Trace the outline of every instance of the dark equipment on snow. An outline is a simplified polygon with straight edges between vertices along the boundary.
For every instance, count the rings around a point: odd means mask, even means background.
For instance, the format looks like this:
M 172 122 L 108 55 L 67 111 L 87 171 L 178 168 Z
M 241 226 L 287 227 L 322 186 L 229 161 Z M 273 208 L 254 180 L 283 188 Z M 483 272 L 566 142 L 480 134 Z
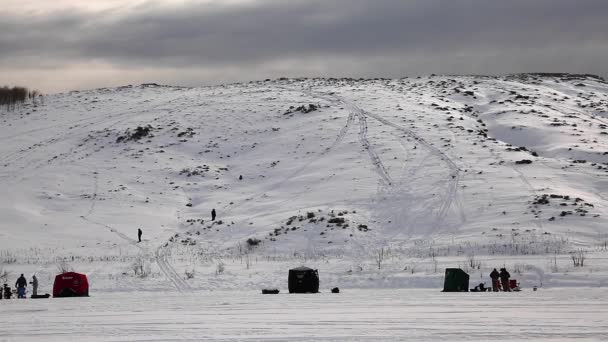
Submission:
M 262 289 L 262 294 L 279 294 L 280 291 L 277 289 Z
M 331 291 L 333 293 L 339 293 L 340 291 L 338 287 L 334 287 L 336 288 L 332 288 Z
M 319 287 L 319 278 L 318 271 L 307 267 L 300 267 L 289 270 L 288 285 L 289 289 L 289 293 L 318 293 Z
M 89 297 L 89 284 L 86 275 L 73 272 L 68 272 L 56 276 L 55 281 L 53 287 L 53 297 Z
M 40 295 L 32 295 L 31 298 L 34 299 L 42 299 L 49 298 L 51 295 L 47 293 L 48 294 Z
M 475 286 L 475 288 L 471 289 L 470 292 L 486 292 L 490 290 L 491 289 L 487 287 L 486 288 L 484 283 L 480 283 L 479 285 Z
M 4 299 L 11 299 L 12 295 L 12 289 L 6 284 L 4 284 L 3 287 L 3 293 Z
M 469 286 L 469 275 L 460 268 L 447 268 L 445 274 L 444 287 L 443 292 L 468 292 Z
M 517 281 L 516 279 L 510 279 L 509 282 L 509 286 L 511 290 L 512 291 L 517 292 L 521 291 L 520 285 Z

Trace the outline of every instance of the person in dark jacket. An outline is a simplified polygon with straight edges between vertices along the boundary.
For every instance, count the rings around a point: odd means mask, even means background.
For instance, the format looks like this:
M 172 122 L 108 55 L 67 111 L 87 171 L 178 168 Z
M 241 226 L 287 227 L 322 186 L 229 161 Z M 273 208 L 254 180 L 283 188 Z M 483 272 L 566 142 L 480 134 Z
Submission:
M 141 242 L 141 237 L 143 232 L 142 231 L 139 227 L 138 230 L 138 242 Z
M 27 281 L 23 274 L 21 274 L 21 275 L 16 282 L 15 287 L 17 288 L 18 292 L 18 298 L 26 298 L 25 295 L 26 288 L 27 284 Z
M 212 209 L 211 213 L 212 219 L 212 221 L 215 221 L 216 216 L 216 212 L 215 209 Z
M 492 288 L 493 292 L 498 292 L 499 290 L 499 272 L 498 272 L 495 267 L 491 273 L 490 272 L 490 277 L 492 281 Z
M 509 284 L 510 273 L 504 268 L 501 268 L 501 270 L 499 276 L 500 278 L 503 291 L 507 292 L 511 292 Z

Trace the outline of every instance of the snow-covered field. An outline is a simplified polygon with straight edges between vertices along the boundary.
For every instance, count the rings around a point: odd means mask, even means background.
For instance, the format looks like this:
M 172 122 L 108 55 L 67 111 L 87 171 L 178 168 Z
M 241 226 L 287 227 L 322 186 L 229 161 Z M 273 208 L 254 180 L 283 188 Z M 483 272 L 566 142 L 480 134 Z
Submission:
M 442 286 L 445 267 L 461 267 L 471 275 L 471 287 L 485 281 L 493 267 L 506 267 L 525 290 L 508 297 L 536 313 L 544 307 L 529 301 L 533 285 L 542 288 L 533 298 L 599 298 L 603 288 L 608 284 L 608 83 L 591 76 L 555 75 L 514 75 L 497 77 L 437 76 L 388 80 L 316 79 L 288 79 L 198 88 L 146 85 L 73 92 L 46 96 L 43 103 L 29 104 L 10 112 L 0 109 L 0 275 L 8 271 L 6 282 L 13 284 L 19 274 L 37 275 L 43 292 L 49 292 L 58 269 L 71 269 L 88 275 L 94 298 L 86 299 L 100 312 L 126 312 L 136 303 L 165 312 L 198 303 L 205 308 L 224 301 L 209 291 L 235 291 L 226 298 L 249 298 L 243 291 L 257 292 L 266 286 L 286 290 L 288 269 L 302 265 L 319 269 L 323 292 L 335 286 L 350 290 L 334 304 L 339 313 L 358 309 L 360 297 L 379 307 L 388 295 L 396 305 L 386 307 L 388 318 L 413 320 L 399 305 L 410 305 L 403 288 L 430 291 L 429 303 L 445 302 L 446 314 L 459 305 L 482 312 L 484 321 L 499 322 L 499 307 L 489 316 L 488 303 L 506 304 L 493 294 L 471 301 L 446 302 L 452 297 L 435 293 Z M 385 330 L 390 321 L 376 320 L 369 338 L 391 332 L 432 339 L 440 336 L 404 325 L 403 330 Z M 329 339 L 368 338 L 356 327 L 353 334 L 329 327 L 314 332 Z M 332 314 L 321 295 L 306 310 L 320 310 L 319 321 L 331 326 Z M 45 306 L 50 314 L 58 309 L 58 300 L 19 302 L 19 308 Z M 287 323 L 260 331 L 260 338 L 287 337 Z M 269 300 L 290 312 L 283 318 L 296 315 L 299 304 L 280 303 L 281 296 Z M 532 324 L 515 308 L 506 313 L 514 321 Z M 109 333 L 124 337 L 123 329 L 109 320 Z M 202 336 L 229 338 L 227 329 Z M 256 296 L 244 311 L 261 309 Z M 564 312 L 583 309 L 572 299 Z M 132 318 L 143 324 L 148 316 L 135 314 Z M 137 243 L 137 228 L 143 229 L 143 242 Z M 250 322 L 245 331 L 255 331 L 257 322 Z M 212 223 L 209 211 L 215 207 L 217 219 Z M 583 258 L 583 265 L 575 265 L 573 258 Z M 53 321 L 41 321 L 47 329 Z
M 136 296 L 122 293 L 79 299 L 32 300 L 20 302 L 14 301 L 0 311 L 3 333 L 1 341 L 46 341 L 53 340 L 86 341 L 171 341 L 194 340 L 229 341 L 377 341 L 396 340 L 419 341 L 573 341 L 605 341 L 608 337 L 608 302 L 606 289 L 557 289 L 516 293 L 443 294 L 436 290 L 355 290 L 337 294 L 325 293 L 317 295 L 262 295 L 257 292 L 206 292 L 188 295 L 146 292 Z

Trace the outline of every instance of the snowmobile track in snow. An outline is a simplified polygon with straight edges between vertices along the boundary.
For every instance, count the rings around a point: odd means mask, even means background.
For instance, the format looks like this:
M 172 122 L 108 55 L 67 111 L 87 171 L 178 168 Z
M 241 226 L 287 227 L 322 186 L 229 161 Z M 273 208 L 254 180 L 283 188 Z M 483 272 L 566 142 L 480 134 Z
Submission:
M 158 265 L 161 270 L 180 293 L 183 293 L 192 290 L 189 284 L 183 279 L 179 275 L 175 270 L 170 264 L 167 259 L 166 255 L 163 251 L 164 247 L 160 246 L 155 252 L 155 259 Z
M 350 113 L 347 124 L 340 133 L 334 144 L 337 145 L 348 132 L 349 124 L 356 118 L 359 123 L 359 139 L 363 147 L 367 152 L 373 165 L 380 176 L 384 184 L 390 186 L 393 182 L 384 164 L 369 141 L 367 137 L 368 128 L 366 114 L 363 110 L 354 104 L 349 102 L 342 98 L 337 96 L 329 96 L 319 93 L 314 92 L 311 90 L 302 90 L 302 92 L 312 97 L 320 98 L 330 102 L 344 105 L 349 108 Z
M 181 293 L 192 290 L 189 284 L 179 276 L 175 270 L 167 260 L 166 254 L 163 251 L 163 246 L 161 246 L 154 252 L 154 258 L 160 269 L 177 290 Z M 84 220 L 88 222 L 105 228 L 130 244 L 139 249 L 146 254 L 149 254 L 148 249 L 141 246 L 137 241 L 118 231 L 110 225 L 93 221 L 88 217 L 94 213 L 97 199 L 98 187 L 98 175 L 95 171 L 94 176 L 95 181 L 94 184 L 94 192 L 91 198 L 91 204 L 86 214 L 80 217 Z
M 350 106 L 357 113 L 360 118 L 370 117 L 385 125 L 389 126 L 402 132 L 417 142 L 431 153 L 440 159 L 446 164 L 450 171 L 450 176 L 446 193 L 437 213 L 437 220 L 435 224 L 435 229 L 441 225 L 457 197 L 458 186 L 460 179 L 460 171 L 456 164 L 443 152 L 412 131 L 375 114 L 366 111 L 359 107 L 355 104 L 350 102 L 344 101 L 344 103 Z M 381 162 L 377 164 L 379 173 L 386 174 L 385 180 L 389 180 L 389 186 L 392 182 L 383 164 Z M 376 159 L 380 160 L 370 147 L 372 160 Z M 365 123 L 365 132 L 367 131 L 366 122 Z
M 370 117 L 385 125 L 397 130 L 414 140 L 427 150 L 432 155 L 438 158 L 444 162 L 450 171 L 449 177 L 447 180 L 447 188 L 437 211 L 435 222 L 429 234 L 436 231 L 443 223 L 453 205 L 458 205 L 462 221 L 467 220 L 462 205 L 458 199 L 458 188 L 461 175 L 458 167 L 449 156 L 439 149 L 411 130 L 394 123 L 378 115 L 369 112 L 363 109 L 356 104 L 339 96 L 317 93 L 310 90 L 302 90 L 302 92 L 310 96 L 320 98 L 333 103 L 337 103 L 349 108 L 351 115 L 353 115 L 359 120 L 359 140 L 369 155 L 370 159 L 381 179 L 383 184 L 390 187 L 395 187 L 394 182 L 381 159 L 369 141 L 367 136 L 368 130 L 367 117 Z
M 365 113 L 359 108 L 351 104 L 351 107 L 358 119 L 359 123 L 359 139 L 362 145 L 367 152 L 373 165 L 378 173 L 385 184 L 390 186 L 393 182 L 384 164 L 369 141 L 367 137 L 368 128 L 367 123 L 367 117 Z

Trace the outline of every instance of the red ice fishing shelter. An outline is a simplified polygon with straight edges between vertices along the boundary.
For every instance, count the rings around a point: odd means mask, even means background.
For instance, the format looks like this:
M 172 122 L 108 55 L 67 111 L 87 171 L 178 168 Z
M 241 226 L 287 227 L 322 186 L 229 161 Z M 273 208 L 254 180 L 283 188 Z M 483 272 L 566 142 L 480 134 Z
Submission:
M 73 272 L 68 272 L 56 276 L 53 287 L 53 297 L 70 297 L 89 296 L 89 284 L 86 275 Z

